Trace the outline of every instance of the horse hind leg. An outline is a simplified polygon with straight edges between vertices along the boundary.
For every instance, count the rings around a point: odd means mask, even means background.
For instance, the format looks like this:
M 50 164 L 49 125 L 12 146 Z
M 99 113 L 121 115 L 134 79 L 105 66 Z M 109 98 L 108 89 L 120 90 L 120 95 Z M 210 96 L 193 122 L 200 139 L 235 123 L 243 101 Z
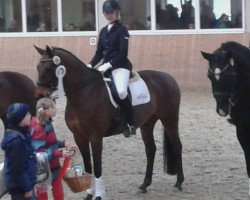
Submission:
M 184 180 L 184 177 L 182 163 L 182 144 L 179 137 L 178 124 L 178 120 L 175 120 L 171 122 L 173 123 L 166 124 L 166 122 L 162 121 L 162 122 L 164 126 L 164 171 L 171 175 L 173 175 L 177 174 L 177 181 L 175 185 L 181 192 L 182 190 L 182 184 Z
M 156 150 L 156 147 L 154 139 L 153 132 L 154 127 L 157 120 L 157 118 L 153 117 L 148 121 L 148 122 L 141 127 L 141 133 L 142 137 L 145 147 L 146 154 L 147 160 L 146 172 L 143 183 L 139 188 L 139 189 L 142 193 L 146 193 L 147 192 L 147 188 L 152 182 L 152 178 L 154 162 Z

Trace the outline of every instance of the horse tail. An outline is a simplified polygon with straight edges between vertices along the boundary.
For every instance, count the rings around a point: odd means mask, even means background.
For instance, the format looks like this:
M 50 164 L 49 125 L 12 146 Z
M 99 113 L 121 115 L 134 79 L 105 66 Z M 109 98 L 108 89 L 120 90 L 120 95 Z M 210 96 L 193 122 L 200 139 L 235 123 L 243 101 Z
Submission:
M 174 154 L 173 145 L 172 145 L 168 135 L 167 134 L 165 129 L 164 127 L 163 142 L 163 155 L 164 169 L 164 173 L 166 173 L 172 175 L 176 175 L 177 173 L 177 165 L 176 156 Z

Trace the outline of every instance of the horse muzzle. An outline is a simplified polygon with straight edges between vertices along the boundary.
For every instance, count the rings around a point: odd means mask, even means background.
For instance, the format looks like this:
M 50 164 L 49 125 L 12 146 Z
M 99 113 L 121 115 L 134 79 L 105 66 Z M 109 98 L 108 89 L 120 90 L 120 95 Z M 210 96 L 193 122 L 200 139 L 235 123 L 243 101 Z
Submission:
M 216 112 L 220 115 L 220 116 L 225 117 L 229 114 L 229 105 L 227 104 L 222 104 L 217 102 Z

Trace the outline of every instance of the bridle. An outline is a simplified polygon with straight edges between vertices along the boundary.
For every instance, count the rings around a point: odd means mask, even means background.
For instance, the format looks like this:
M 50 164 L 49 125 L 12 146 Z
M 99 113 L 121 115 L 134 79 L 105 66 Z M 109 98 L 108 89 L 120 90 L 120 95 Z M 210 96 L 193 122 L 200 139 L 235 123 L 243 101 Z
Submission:
M 250 79 L 249 79 L 245 81 L 239 86 L 237 86 L 238 76 L 237 70 L 237 66 L 235 64 L 233 59 L 231 58 L 228 64 L 221 70 L 218 68 L 216 68 L 213 72 L 209 65 L 209 71 L 213 74 L 214 74 L 218 82 L 222 73 L 226 73 L 225 72 L 232 67 L 232 72 L 226 76 L 231 76 L 230 85 L 230 92 L 228 102 L 229 110 L 229 114 L 231 113 L 231 109 L 239 102 L 242 96 L 246 90 L 247 86 L 250 82 Z M 217 75 L 217 79 L 216 77 Z
M 47 88 L 53 92 L 56 90 L 57 90 L 58 83 L 59 82 L 55 81 L 50 84 L 46 84 L 40 81 L 36 81 L 38 82 L 36 83 L 38 86 L 42 86 L 46 88 Z M 60 65 L 61 61 L 61 60 L 59 56 L 53 56 L 53 58 L 40 59 L 40 62 L 43 62 L 52 61 L 55 66 L 58 67 Z
M 77 83 L 68 87 L 73 88 L 69 91 L 67 91 L 67 94 L 72 93 L 73 93 L 78 90 L 84 87 L 85 87 L 93 82 L 97 82 L 98 81 L 94 79 L 90 79 L 86 82 L 82 81 L 79 83 Z M 55 56 L 52 58 L 40 59 L 40 63 L 41 62 L 53 61 L 53 63 L 55 66 L 56 67 L 60 67 L 61 61 L 60 57 L 59 56 Z M 41 82 L 37 81 L 37 85 L 42 86 L 48 88 L 52 91 L 54 91 L 58 89 L 57 86 L 58 86 L 58 82 L 56 81 L 50 84 L 49 85 Z M 61 66 L 63 66 L 62 64 Z M 66 91 L 65 92 L 66 94 Z

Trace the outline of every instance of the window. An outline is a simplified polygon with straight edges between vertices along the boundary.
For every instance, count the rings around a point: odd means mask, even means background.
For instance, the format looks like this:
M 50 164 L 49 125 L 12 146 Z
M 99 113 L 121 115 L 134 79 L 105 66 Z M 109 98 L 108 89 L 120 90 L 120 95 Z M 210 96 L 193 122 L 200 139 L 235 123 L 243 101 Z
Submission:
M 187 1 L 177 0 L 166 0 L 164 1 L 160 0 L 156 0 L 156 28 L 157 30 L 172 29 L 194 29 L 195 25 L 195 9 L 193 5 L 192 0 Z
M 244 4 L 248 0 L 117 0 L 121 8 L 121 21 L 128 29 L 133 34 L 184 34 L 230 33 L 243 33 L 245 28 L 245 12 L 244 7 L 248 4 Z M 39 36 L 87 35 L 96 34 L 106 24 L 101 24 L 106 22 L 102 12 L 96 12 L 102 10 L 102 5 L 104 1 L 94 0 L 0 0 L 0 36 L 30 36 L 28 35 Z M 39 32 L 45 32 L 40 35 Z
M 225 0 L 200 0 L 200 25 L 201 29 L 210 29 L 214 28 L 217 29 L 238 28 L 242 28 L 242 1 L 240 0 L 235 0 L 231 1 Z
M 26 6 L 27 16 L 26 20 L 27 24 L 27 31 L 30 32 L 48 32 L 55 31 L 58 29 L 57 10 L 57 4 L 55 0 L 26 0 Z
M 22 23 L 21 4 L 21 0 L 1 0 L 0 3 L 0 32 L 22 32 Z
M 63 26 L 63 30 L 66 31 L 95 31 L 96 29 L 95 16 L 95 0 L 77 0 L 71 1 L 67 0 L 63 0 L 62 3 L 62 10 Z
M 120 6 L 122 11 L 121 12 L 121 21 L 127 26 L 128 30 L 146 30 L 151 28 L 150 21 L 148 21 L 148 13 L 150 13 L 150 0 L 136 0 L 138 1 L 130 0 L 125 0 L 127 1 L 122 0 L 118 0 Z

